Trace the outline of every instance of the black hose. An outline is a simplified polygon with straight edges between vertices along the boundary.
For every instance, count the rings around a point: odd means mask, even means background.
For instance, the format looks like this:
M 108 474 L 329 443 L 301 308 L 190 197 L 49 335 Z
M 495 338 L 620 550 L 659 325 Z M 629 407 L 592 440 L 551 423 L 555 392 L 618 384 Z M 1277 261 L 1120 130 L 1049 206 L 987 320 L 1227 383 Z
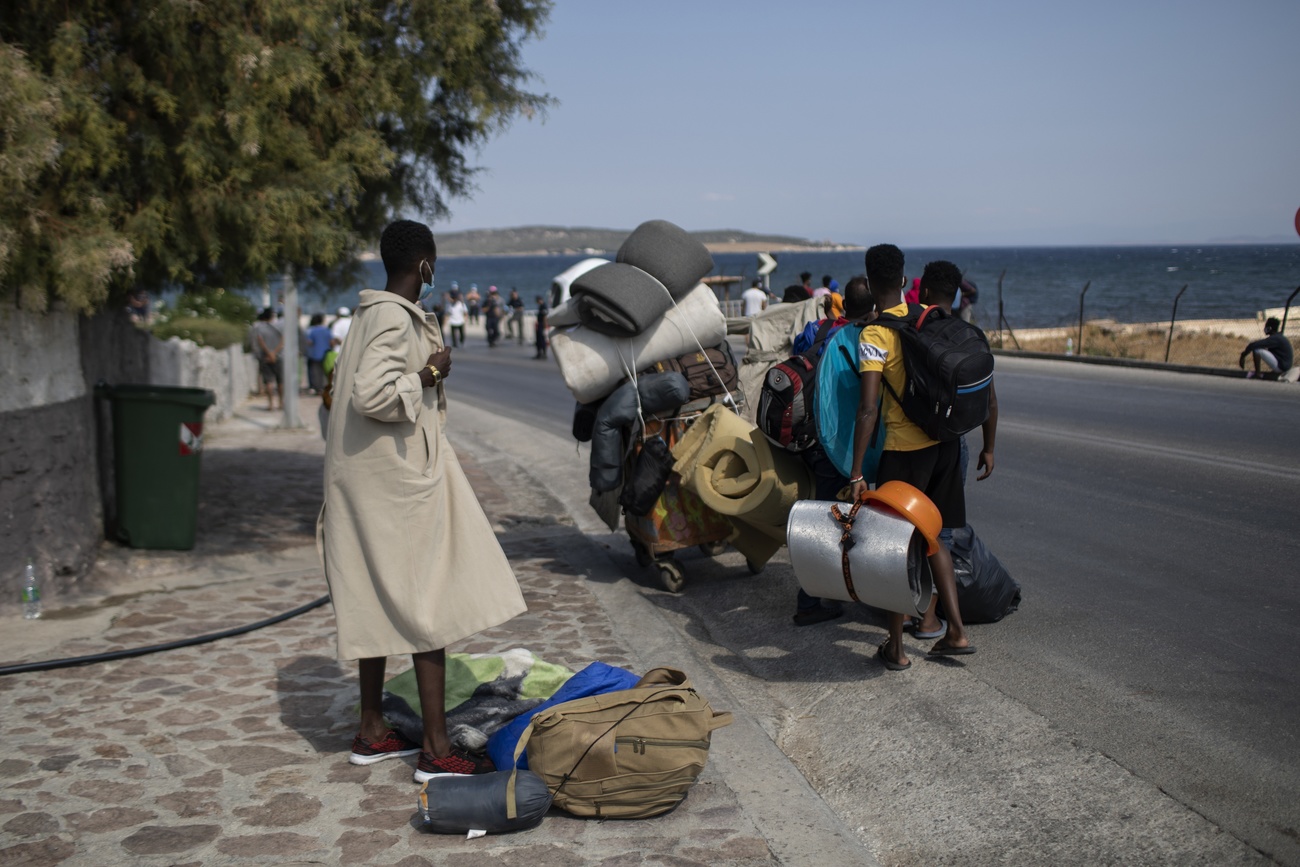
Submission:
M 178 641 L 83 656 L 4 666 L 0 667 L 0 676 L 49 670 L 119 660 L 198 645 L 251 632 L 298 616 L 326 604 L 331 598 L 327 595 L 302 606 L 267 619 L 243 626 Z

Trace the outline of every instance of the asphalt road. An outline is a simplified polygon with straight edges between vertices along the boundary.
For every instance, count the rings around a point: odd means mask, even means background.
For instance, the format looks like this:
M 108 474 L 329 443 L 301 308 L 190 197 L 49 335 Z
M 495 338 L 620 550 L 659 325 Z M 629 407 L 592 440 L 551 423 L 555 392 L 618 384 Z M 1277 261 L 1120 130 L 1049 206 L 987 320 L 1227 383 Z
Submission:
M 1002 417 L 994 476 L 968 487 L 968 514 L 979 533 L 1026 589 L 1023 610 L 980 634 L 977 677 L 1082 747 L 1094 750 L 1267 857 L 1300 865 L 1300 628 L 1296 620 L 1300 585 L 1300 535 L 1293 526 L 1300 509 L 1300 386 L 1002 357 L 997 380 Z M 453 400 L 466 400 L 548 433 L 567 437 L 573 404 L 553 362 L 533 361 L 531 347 L 503 346 L 491 351 L 479 344 L 458 352 L 448 387 Z M 732 587 L 710 580 L 677 606 L 694 621 L 696 636 L 726 647 L 756 640 L 722 623 L 705 623 Z M 777 665 L 750 660 L 749 670 L 801 701 Z

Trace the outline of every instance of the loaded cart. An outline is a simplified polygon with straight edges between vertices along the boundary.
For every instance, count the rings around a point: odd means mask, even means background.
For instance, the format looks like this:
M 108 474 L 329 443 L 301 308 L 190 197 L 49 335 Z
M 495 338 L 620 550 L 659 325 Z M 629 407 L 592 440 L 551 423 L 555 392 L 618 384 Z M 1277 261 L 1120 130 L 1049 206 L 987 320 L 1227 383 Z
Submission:
M 716 556 L 724 551 L 733 528 L 728 520 L 711 509 L 695 493 L 681 485 L 678 474 L 670 473 L 661 493 L 647 512 L 639 516 L 624 510 L 624 524 L 638 563 L 644 567 L 655 566 L 662 587 L 670 592 L 679 592 L 685 587 L 685 575 L 673 556 L 676 551 L 697 546 L 706 556 Z M 666 419 L 646 419 L 644 440 L 636 442 L 630 452 L 628 473 L 642 449 L 642 441 L 660 436 L 671 450 L 699 412 Z M 764 568 L 747 560 L 747 566 L 751 574 L 758 574 Z

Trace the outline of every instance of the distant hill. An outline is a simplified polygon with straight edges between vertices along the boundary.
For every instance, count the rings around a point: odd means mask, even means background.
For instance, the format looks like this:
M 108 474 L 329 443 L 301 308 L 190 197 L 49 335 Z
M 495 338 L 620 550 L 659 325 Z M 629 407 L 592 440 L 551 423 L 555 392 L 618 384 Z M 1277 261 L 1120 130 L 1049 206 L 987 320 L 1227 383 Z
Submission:
M 632 231 L 583 227 L 525 226 L 513 228 L 475 230 L 446 233 L 435 232 L 439 256 L 472 255 L 496 255 L 614 253 Z M 744 252 L 759 251 L 845 249 L 846 246 L 827 241 L 820 242 L 791 236 L 752 233 L 736 230 L 723 229 L 692 232 L 692 236 L 699 238 L 712 252 Z

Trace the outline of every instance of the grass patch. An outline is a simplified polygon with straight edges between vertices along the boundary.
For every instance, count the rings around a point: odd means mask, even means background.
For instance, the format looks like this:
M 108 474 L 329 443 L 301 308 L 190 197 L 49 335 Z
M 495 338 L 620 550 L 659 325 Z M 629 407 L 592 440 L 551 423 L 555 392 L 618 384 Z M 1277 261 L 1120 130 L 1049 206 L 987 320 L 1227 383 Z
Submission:
M 1120 328 L 1091 324 L 1085 324 L 1081 348 L 1075 345 L 1074 352 L 1081 355 L 1164 362 L 1168 330 Z M 1168 363 L 1208 367 L 1236 368 L 1240 353 L 1247 342 L 1239 337 L 1199 331 L 1175 331 L 1168 359 Z M 1065 354 L 1067 338 L 1077 339 L 1077 331 L 1071 329 L 1068 334 L 1056 337 L 1020 341 L 1021 348 L 1030 351 Z M 1006 349 L 1015 345 L 1008 340 Z

